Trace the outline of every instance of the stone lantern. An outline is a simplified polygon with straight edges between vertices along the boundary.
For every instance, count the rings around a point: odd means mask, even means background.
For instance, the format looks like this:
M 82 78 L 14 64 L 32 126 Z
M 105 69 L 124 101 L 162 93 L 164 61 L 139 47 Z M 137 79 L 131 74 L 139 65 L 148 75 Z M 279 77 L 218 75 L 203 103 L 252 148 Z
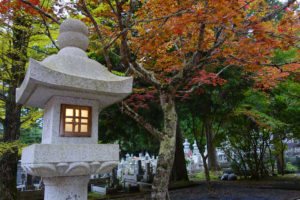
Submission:
M 119 146 L 112 144 L 98 144 L 98 116 L 101 109 L 121 100 L 131 93 L 132 89 L 132 78 L 117 76 L 111 73 L 103 66 L 97 62 L 88 58 L 85 52 L 89 44 L 88 35 L 88 29 L 83 22 L 74 19 L 70 19 L 61 24 L 58 42 L 61 48 L 57 55 L 50 56 L 41 62 L 31 59 L 23 83 L 16 91 L 17 103 L 33 107 L 44 108 L 42 144 L 34 144 L 28 147 L 23 150 L 21 162 L 24 170 L 29 174 L 42 177 L 45 185 L 45 200 L 87 200 L 87 185 L 91 174 L 101 174 L 109 171 L 117 165 L 119 161 Z

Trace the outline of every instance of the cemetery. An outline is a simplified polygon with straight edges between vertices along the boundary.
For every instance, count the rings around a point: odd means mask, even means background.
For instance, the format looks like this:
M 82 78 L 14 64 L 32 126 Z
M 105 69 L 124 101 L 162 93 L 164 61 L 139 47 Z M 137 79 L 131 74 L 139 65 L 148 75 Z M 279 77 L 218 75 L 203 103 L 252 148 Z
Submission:
M 76 1 L 0 0 L 0 73 L 0 200 L 97 200 L 104 199 L 137 200 L 149 199 L 158 200 L 293 200 L 300 199 L 300 123 L 299 0 L 281 0 L 225 1 L 209 0 L 193 1 L 151 0 L 147 1 L 129 0 L 80 0 Z

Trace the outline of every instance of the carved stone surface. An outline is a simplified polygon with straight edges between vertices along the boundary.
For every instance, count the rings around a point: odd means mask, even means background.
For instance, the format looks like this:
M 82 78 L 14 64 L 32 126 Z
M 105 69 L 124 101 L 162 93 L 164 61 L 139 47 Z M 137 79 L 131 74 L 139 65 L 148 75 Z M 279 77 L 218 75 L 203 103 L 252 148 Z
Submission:
M 43 178 L 44 183 L 46 188 L 44 195 L 44 200 L 87 200 L 87 186 L 90 176 L 79 176 L 71 177 L 65 176 L 67 177 L 55 177 L 51 178 L 47 177 Z
M 42 164 L 55 163 L 92 162 L 100 162 L 115 161 L 119 161 L 119 145 L 115 144 L 33 144 L 28 147 L 23 149 L 21 161 L 22 165 L 26 164 Z
M 58 41 L 62 49 L 56 55 L 52 55 L 46 58 L 41 62 L 31 59 L 30 60 L 24 80 L 21 85 L 16 91 L 16 98 L 18 103 L 33 107 L 38 107 L 43 108 L 52 96 L 57 96 L 83 98 L 96 100 L 104 107 L 119 101 L 129 95 L 132 91 L 132 77 L 124 77 L 115 75 L 107 70 L 105 67 L 96 61 L 89 59 L 84 50 L 86 50 L 89 42 L 87 37 L 88 31 L 87 27 L 80 20 L 71 19 L 64 22 L 60 27 L 60 32 Z
M 88 47 L 89 42 L 88 37 L 88 29 L 84 23 L 76 19 L 70 19 L 66 21 L 60 26 L 60 33 L 58 38 L 58 42 L 61 49 L 71 46 L 80 48 L 84 50 L 86 50 Z
M 22 168 L 29 174 L 36 176 L 47 177 L 69 176 L 79 176 L 95 174 L 101 174 L 109 172 L 111 170 L 118 165 L 118 161 L 108 161 L 104 162 L 84 162 L 56 163 L 52 163 L 30 164 L 22 164 Z

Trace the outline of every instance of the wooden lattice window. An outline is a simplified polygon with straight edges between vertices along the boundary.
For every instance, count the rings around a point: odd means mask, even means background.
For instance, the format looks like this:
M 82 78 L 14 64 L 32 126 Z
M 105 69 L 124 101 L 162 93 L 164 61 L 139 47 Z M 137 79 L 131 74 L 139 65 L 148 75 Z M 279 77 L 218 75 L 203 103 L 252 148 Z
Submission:
M 91 113 L 91 107 L 85 106 L 66 105 L 62 104 L 61 107 L 61 128 L 60 135 L 66 137 L 90 137 L 91 135 Z

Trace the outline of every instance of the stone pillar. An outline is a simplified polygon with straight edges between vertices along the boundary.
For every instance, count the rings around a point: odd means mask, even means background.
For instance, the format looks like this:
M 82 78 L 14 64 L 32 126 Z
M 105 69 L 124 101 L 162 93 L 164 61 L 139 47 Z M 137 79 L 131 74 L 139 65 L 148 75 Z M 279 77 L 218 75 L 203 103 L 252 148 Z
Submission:
M 44 200 L 87 200 L 87 196 L 88 192 L 87 189 L 87 185 L 89 181 L 90 176 L 75 176 L 71 177 L 56 177 L 44 178 L 45 189 Z

